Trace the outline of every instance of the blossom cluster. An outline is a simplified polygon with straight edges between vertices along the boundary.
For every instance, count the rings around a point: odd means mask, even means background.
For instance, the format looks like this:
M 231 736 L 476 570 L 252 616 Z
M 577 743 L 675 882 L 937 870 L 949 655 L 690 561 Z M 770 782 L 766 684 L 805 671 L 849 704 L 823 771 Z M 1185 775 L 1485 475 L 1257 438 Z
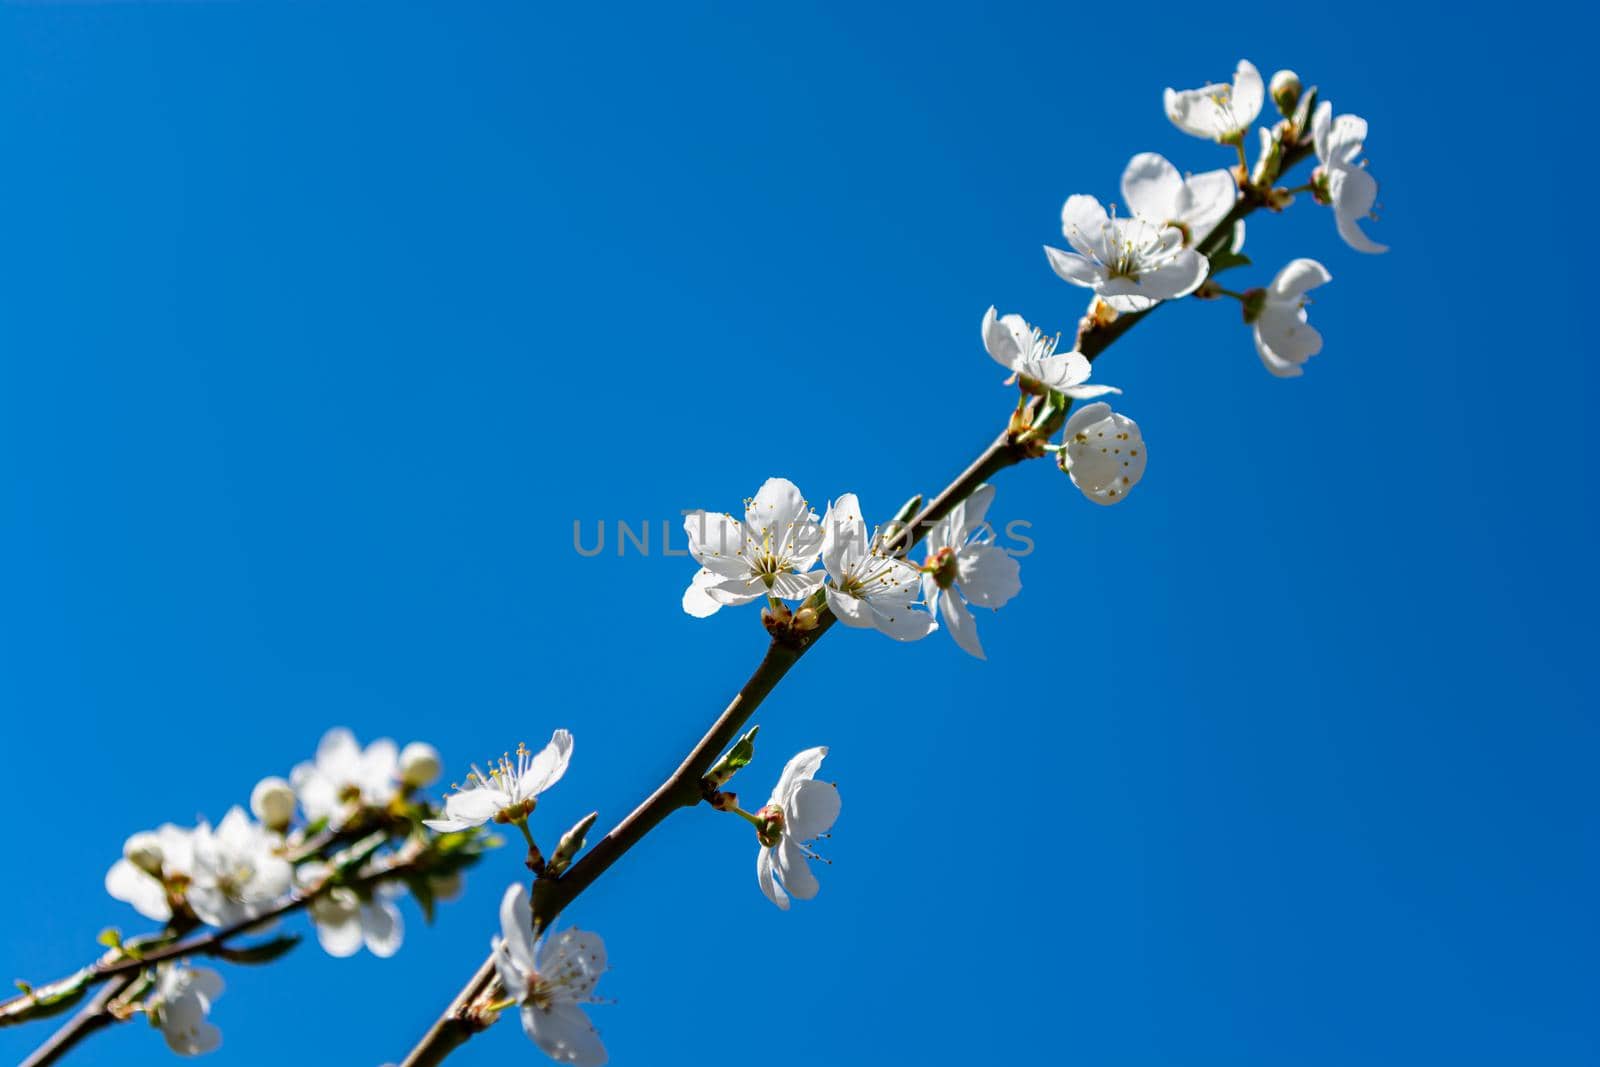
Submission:
M 603 939 L 580 929 L 551 930 L 553 887 L 576 864 L 597 860 L 580 887 L 616 857 L 581 856 L 597 814 L 588 815 L 542 850 L 533 822 L 542 795 L 564 779 L 574 755 L 574 735 L 561 728 L 536 752 L 524 746 L 468 773 L 439 803 L 424 793 L 442 771 L 432 746 L 381 739 L 362 746 L 348 730 L 336 727 L 288 777 L 267 777 L 215 824 L 167 825 L 131 836 L 105 877 L 106 890 L 162 929 L 128 941 L 108 930 L 101 964 L 135 975 L 111 1004 L 117 1019 L 143 1012 L 175 1052 L 192 1056 L 218 1047 L 222 1036 L 209 1017 L 224 984 L 216 971 L 187 964 L 191 949 L 239 963 L 268 962 L 295 945 L 293 935 L 238 945 L 294 911 L 305 910 L 327 954 L 392 956 L 405 938 L 398 898 L 409 892 L 425 913 L 460 891 L 462 871 L 496 843 L 491 827 L 514 827 L 523 839 L 533 884 L 517 880 L 500 897 L 500 932 L 492 941 L 493 979 L 468 1007 L 476 1025 L 515 1008 L 529 1038 L 553 1060 L 587 1067 L 606 1063 L 606 1050 L 586 1011 L 608 964 Z M 1376 203 L 1377 185 L 1362 159 L 1368 124 L 1357 115 L 1338 115 L 1290 70 L 1265 82 L 1250 61 L 1240 61 L 1230 82 L 1164 93 L 1164 112 L 1181 131 L 1236 152 L 1236 163 L 1192 174 L 1152 151 L 1135 154 L 1120 175 L 1121 209 L 1081 192 L 1067 197 L 1059 215 L 1066 248 L 1045 247 L 1046 261 L 1059 278 L 1092 294 L 1072 342 L 991 305 L 980 320 L 979 340 L 1017 395 L 1001 447 L 1014 459 L 1051 456 L 1084 498 L 1102 506 L 1122 502 L 1145 474 L 1148 452 L 1139 426 L 1105 399 L 1122 391 L 1092 379 L 1093 360 L 1118 320 L 1185 297 L 1237 299 L 1262 364 L 1276 377 L 1296 377 L 1323 345 L 1306 312 L 1307 293 L 1332 279 L 1321 262 L 1296 257 L 1262 287 L 1236 292 L 1217 283 L 1219 273 L 1246 265 L 1244 215 L 1257 208 L 1282 212 L 1301 193 L 1332 209 L 1337 234 L 1357 252 L 1384 252 L 1361 228 Z M 999 609 L 1021 592 L 1019 561 L 998 544 L 988 517 L 996 494 L 982 461 L 926 509 L 917 495 L 885 522 L 870 524 L 855 492 L 839 493 L 819 513 L 791 480 L 771 477 L 735 512 L 685 512 L 689 551 L 698 567 L 682 597 L 683 611 L 698 618 L 757 601 L 773 638 L 799 648 L 833 621 L 909 643 L 944 628 L 963 652 L 985 659 L 974 608 Z M 657 795 L 677 805 L 703 801 L 752 825 L 757 840 L 756 885 L 780 910 L 819 894 L 817 842 L 828 837 L 842 809 L 838 787 L 817 778 L 829 748 L 809 747 L 787 761 L 764 805 L 748 812 L 726 785 L 754 759 L 754 727 L 703 773 L 693 756 Z M 84 993 L 98 970 L 92 966 L 43 990 L 26 989 L 18 1012 L 54 1010 Z M 1301 188 L 1277 185 L 1289 166 L 1314 154 L 1317 165 Z M 1245 148 L 1269 98 L 1280 118 L 1259 128 L 1254 165 Z
M 191 828 L 168 824 L 130 836 L 104 878 L 108 894 L 165 928 L 159 933 L 124 942 L 119 934 L 110 937 L 112 952 L 129 960 L 210 927 L 209 952 L 240 962 L 266 962 L 295 944 L 291 936 L 240 949 L 231 943 L 238 936 L 264 932 L 280 916 L 303 908 L 309 915 L 319 942 L 332 957 L 348 957 L 364 949 L 379 957 L 393 956 L 404 939 L 404 922 L 395 899 L 409 889 L 429 915 L 435 902 L 459 895 L 463 871 L 493 842 L 485 833 L 441 833 L 429 827 L 439 809 L 422 791 L 440 776 L 440 756 L 432 746 L 418 741 L 401 748 L 387 738 L 361 746 L 349 729 L 328 730 L 311 759 L 294 767 L 288 778 L 264 777 L 251 791 L 248 808 L 232 806 L 215 825 L 203 819 Z M 147 995 L 140 1006 L 174 1051 L 188 1056 L 212 1050 L 220 1043 L 220 1030 L 206 1019 L 223 986 L 220 976 L 207 968 L 191 968 L 180 958 L 153 967 L 139 980 Z
M 683 596 L 683 610 L 697 617 L 709 616 L 724 607 L 765 599 L 788 614 L 783 601 L 803 604 L 792 616 L 801 629 L 814 624 L 817 610 L 824 605 L 845 626 L 875 629 L 899 641 L 919 640 L 940 627 L 935 615 L 943 619 L 961 648 L 983 659 L 969 603 L 996 609 L 1020 592 L 1020 567 L 1015 558 L 994 543 L 994 531 L 984 520 L 995 490 L 985 485 L 928 529 L 926 557 L 916 566 L 902 557 L 894 537 L 901 525 L 868 526 L 856 495 L 846 492 L 831 502 L 821 520 L 798 488 L 785 478 L 770 478 L 746 504 L 742 521 L 729 514 L 694 510 L 684 517 L 690 555 L 701 565 Z

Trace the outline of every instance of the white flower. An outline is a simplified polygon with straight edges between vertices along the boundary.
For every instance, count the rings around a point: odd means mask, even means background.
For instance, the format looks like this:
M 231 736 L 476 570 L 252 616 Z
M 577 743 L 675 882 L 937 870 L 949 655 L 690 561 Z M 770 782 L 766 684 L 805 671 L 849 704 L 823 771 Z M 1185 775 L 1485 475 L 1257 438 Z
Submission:
M 281 832 L 288 827 L 293 818 L 297 796 L 289 783 L 280 777 L 270 776 L 260 780 L 250 794 L 250 811 L 271 829 Z
M 1015 313 L 997 317 L 996 307 L 990 306 L 982 320 L 981 331 L 986 350 L 994 360 L 1013 372 L 1011 381 L 1019 377 L 1032 380 L 1073 398 L 1088 398 L 1121 391 L 1115 387 L 1083 384 L 1091 374 L 1091 362 L 1078 351 L 1056 354 L 1059 336 L 1046 336 Z
M 160 1028 L 169 1047 L 181 1056 L 200 1055 L 214 1050 L 221 1045 L 221 1031 L 207 1019 L 212 1003 L 223 991 L 223 981 L 217 972 L 208 968 L 191 968 L 182 963 L 162 963 L 157 966 L 155 989 L 146 1005 L 151 1021 Z
M 501 904 L 502 935 L 493 941 L 495 966 L 507 996 L 521 1005 L 522 1028 L 541 1050 L 557 1062 L 592 1067 L 606 1063 L 607 1053 L 581 1005 L 596 1002 L 591 992 L 606 969 L 606 952 L 600 936 L 572 928 L 537 940 L 534 934 L 527 892 L 521 883 L 508 887 Z
M 1258 70 L 1247 60 L 1241 60 L 1237 66 L 1232 84 L 1210 84 L 1197 89 L 1181 91 L 1165 89 L 1164 104 L 1167 116 L 1181 130 L 1192 135 L 1224 143 L 1237 143 L 1255 120 L 1264 102 L 1264 85 Z
M 1313 118 L 1313 139 L 1320 165 L 1312 176 L 1321 197 L 1333 206 L 1338 233 L 1349 246 L 1360 252 L 1375 254 L 1388 251 L 1388 246 L 1371 241 L 1359 227 L 1360 219 L 1370 217 L 1378 194 L 1378 183 L 1365 168 L 1365 162 L 1359 160 L 1367 133 L 1367 122 L 1359 116 L 1346 114 L 1333 119 L 1331 102 L 1323 101 L 1318 106 Z
M 1232 208 L 1237 198 L 1237 183 L 1230 169 L 1221 169 L 1184 177 L 1171 162 L 1157 153 L 1141 153 L 1131 159 L 1121 178 L 1121 193 L 1129 209 L 1139 216 L 1179 228 L 1187 246 L 1193 246 L 1208 237 Z
M 399 755 L 399 772 L 402 783 L 409 788 L 424 788 L 433 783 L 440 775 L 442 767 L 439 755 L 436 749 L 427 743 L 418 741 L 407 744 Z
M 337 726 L 326 733 L 318 746 L 314 761 L 302 762 L 292 770 L 290 779 L 307 819 L 313 822 L 325 818 L 336 829 L 365 808 L 386 807 L 398 791 L 398 751 L 394 741 L 384 738 L 374 741 L 363 750 L 349 729 Z
M 393 956 L 402 945 L 404 934 L 403 918 L 392 898 L 403 891 L 397 884 L 385 883 L 377 887 L 370 898 L 364 899 L 349 886 L 337 886 L 315 895 L 307 906 L 319 941 L 328 954 L 338 959 L 355 955 L 364 946 L 375 956 L 382 958 Z M 315 890 L 330 873 L 327 866 L 317 861 L 302 866 L 296 875 L 308 890 Z
M 846 625 L 861 628 L 870 627 L 903 642 L 922 638 L 937 627 L 932 615 L 915 609 L 914 603 L 919 589 L 918 573 L 907 561 L 877 553 L 863 521 L 855 494 L 844 494 L 830 506 L 823 522 L 822 558 L 831 582 L 824 587 L 829 608 Z
M 822 580 L 822 574 L 808 574 L 820 555 L 821 537 L 814 513 L 796 486 L 783 478 L 768 478 L 754 498 L 747 501 L 743 522 L 728 514 L 696 511 L 684 515 L 690 553 L 701 566 L 683 597 L 683 610 L 696 617 L 707 617 L 726 605 L 742 605 L 770 595 L 783 600 L 801 601 L 815 592 Z
M 1265 300 L 1253 323 L 1255 346 L 1262 362 L 1271 373 L 1279 377 L 1293 377 L 1302 375 L 1302 364 L 1321 350 L 1323 341 L 1319 332 L 1308 324 L 1305 293 L 1310 289 L 1330 281 L 1332 277 L 1323 265 L 1312 259 L 1301 258 L 1291 262 L 1279 272 L 1265 292 Z
M 1063 449 L 1057 453 L 1058 463 L 1085 496 L 1096 503 L 1108 505 L 1120 501 L 1143 476 L 1147 460 L 1145 446 L 1137 424 L 1126 416 L 1113 412 L 1107 403 L 1099 402 L 1085 406 L 1072 414 L 1065 423 Z
M 1063 280 L 1093 290 L 1118 312 L 1145 310 L 1160 301 L 1189 295 L 1204 281 L 1209 267 L 1206 258 L 1194 249 L 1185 247 L 1182 229 L 1143 217 L 1113 218 L 1093 196 L 1077 194 L 1068 198 L 1062 209 L 1063 233 L 1075 251 L 1067 252 L 1047 246 L 1045 250 L 1052 268 Z
M 937 610 L 960 647 L 980 660 L 985 658 L 969 603 L 996 610 L 1020 591 L 1020 566 L 1015 558 L 993 544 L 993 532 L 984 521 L 995 492 L 993 485 L 980 486 L 928 532 L 927 556 L 923 569 L 923 596 L 931 612 Z
M 533 810 L 538 796 L 561 779 L 570 764 L 574 741 L 570 731 L 557 728 L 548 744 L 535 757 L 524 744 L 517 747 L 515 764 L 505 755 L 485 773 L 474 764 L 466 783 L 446 798 L 444 819 L 424 820 L 426 825 L 440 832 L 451 832 L 482 825 L 491 820 L 514 822 L 523 819 Z
M 214 829 L 203 820 L 193 833 L 193 880 L 186 893 L 189 906 L 201 920 L 215 926 L 228 926 L 259 916 L 289 891 L 292 881 L 292 867 L 277 851 L 281 843 L 278 836 L 248 818 L 243 810 L 235 805 Z
M 130 837 L 124 845 L 124 857 L 113 864 L 105 878 L 106 891 L 115 899 L 128 903 L 147 919 L 164 922 L 172 918 L 170 892 L 181 892 L 181 885 L 188 880 L 193 865 L 192 831 L 165 823 L 154 832 L 141 832 Z
M 807 843 L 826 834 L 838 817 L 841 803 L 837 789 L 832 784 L 813 780 L 829 749 L 820 746 L 800 752 L 785 767 L 768 803 L 756 816 L 766 823 L 766 830 L 758 832 L 762 846 L 758 854 L 757 875 L 761 891 L 781 909 L 789 909 L 789 895 L 802 899 L 814 898 L 821 887 L 806 861 L 817 856 Z

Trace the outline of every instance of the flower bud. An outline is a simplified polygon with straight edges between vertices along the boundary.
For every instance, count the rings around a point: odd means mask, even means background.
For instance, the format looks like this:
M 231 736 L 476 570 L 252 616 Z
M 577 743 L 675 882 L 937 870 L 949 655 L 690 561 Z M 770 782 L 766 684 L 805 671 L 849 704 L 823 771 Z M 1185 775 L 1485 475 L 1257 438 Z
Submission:
M 1281 114 L 1286 118 L 1292 118 L 1301 93 L 1301 83 L 1295 71 L 1285 69 L 1277 71 L 1273 76 L 1269 85 L 1270 95 Z
M 280 777 L 270 776 L 259 781 L 251 792 L 250 807 L 257 818 L 270 830 L 281 832 L 288 827 L 293 818 L 296 800 L 294 791 L 286 781 Z
M 558 874 L 567 868 L 585 844 L 587 834 L 597 819 L 599 813 L 595 812 L 586 816 L 561 837 L 557 847 L 547 866 L 547 874 Z
M 412 742 L 405 746 L 399 757 L 400 776 L 404 785 L 411 788 L 424 788 L 438 779 L 442 769 L 439 754 L 433 746 L 423 742 Z
M 124 844 L 123 857 L 135 866 L 158 879 L 163 877 L 164 851 L 157 835 L 150 832 L 142 832 L 132 835 Z

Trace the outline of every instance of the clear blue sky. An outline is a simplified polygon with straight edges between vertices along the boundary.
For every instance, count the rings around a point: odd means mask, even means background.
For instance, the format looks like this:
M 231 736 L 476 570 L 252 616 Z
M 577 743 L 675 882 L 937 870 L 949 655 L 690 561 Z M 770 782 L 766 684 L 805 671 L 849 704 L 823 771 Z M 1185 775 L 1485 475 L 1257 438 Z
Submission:
M 327 726 L 436 743 L 452 768 L 570 726 L 577 757 L 535 820 L 548 835 L 594 807 L 609 824 L 670 769 L 754 663 L 764 641 L 752 608 L 697 622 L 678 610 L 687 560 L 574 554 L 571 524 L 730 506 L 778 473 L 819 501 L 852 490 L 874 514 L 942 484 L 1000 427 L 1011 399 L 977 337 L 988 304 L 1067 330 L 1083 305 L 1041 255 L 1070 192 L 1112 199 L 1126 158 L 1153 149 L 1196 171 L 1227 161 L 1164 120 L 1160 90 L 1225 76 L 1243 55 L 1267 72 L 1287 64 L 1369 122 L 1390 256 L 1359 257 L 1311 203 L 1250 224 L 1251 285 L 1298 254 L 1322 259 L 1334 276 L 1311 312 L 1328 345 L 1297 382 L 1270 378 L 1231 305 L 1164 308 L 1096 365 L 1143 428 L 1153 459 L 1128 503 L 1095 508 L 1044 463 L 1004 476 L 993 514 L 1034 523 L 1020 598 L 981 624 L 990 662 L 969 660 L 944 635 L 904 648 L 870 632 L 833 634 L 762 710 L 759 761 L 737 785 L 759 800 L 790 753 L 822 743 L 845 800 L 819 898 L 781 915 L 757 891 L 753 835 L 706 810 L 676 817 L 583 898 L 569 918 L 605 936 L 613 963 L 596 1016 L 617 1063 L 920 1063 L 1261 1065 L 1590 1064 L 1600 1061 L 1594 479 L 1590 122 L 1582 27 L 1391 4 L 1227 9 L 1148 4 L 1122 15 L 1063 4 L 938 10 L 534 9 L 534 4 L 12 4 L 0 18 L 0 696 L 12 827 L 0 892 L 0 975 L 42 979 L 86 958 L 102 925 L 141 923 L 99 887 L 128 832 L 242 803 L 255 779 L 304 759 Z M 328 959 L 312 944 L 273 968 L 228 971 L 216 1065 L 279 1064 L 289 1035 L 314 1063 L 396 1060 L 481 957 L 518 857 L 502 852 L 392 961 Z M 159 1036 L 133 1025 L 96 1039 L 78 1063 L 165 1062 Z M 462 1065 L 538 1057 L 512 1025 L 469 1045 Z M 41 1027 L 0 1032 L 0 1060 L 45 1037 Z

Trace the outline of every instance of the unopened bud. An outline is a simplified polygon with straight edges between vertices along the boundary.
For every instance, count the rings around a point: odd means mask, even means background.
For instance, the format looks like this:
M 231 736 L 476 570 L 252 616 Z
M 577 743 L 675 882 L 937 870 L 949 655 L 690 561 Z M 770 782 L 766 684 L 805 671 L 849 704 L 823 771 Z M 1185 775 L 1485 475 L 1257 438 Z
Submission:
M 1277 71 L 1270 80 L 1269 92 L 1280 113 L 1286 118 L 1292 118 L 1302 90 L 1301 83 L 1295 71 L 1285 69 Z
M 1277 179 L 1281 171 L 1282 149 L 1280 138 L 1280 130 L 1260 127 L 1260 151 L 1256 165 L 1252 175 L 1252 184 L 1259 188 L 1269 188 Z
M 424 742 L 410 742 L 402 751 L 399 758 L 400 777 L 403 784 L 411 788 L 424 788 L 438 779 L 442 769 L 439 754 L 434 747 Z
M 593 812 L 583 818 L 560 838 L 557 848 L 547 865 L 546 874 L 557 874 L 566 869 L 586 843 L 586 835 L 595 823 L 598 813 Z
M 270 776 L 259 781 L 252 791 L 250 799 L 250 809 L 267 828 L 280 833 L 288 827 L 293 818 L 296 800 L 294 792 L 289 783 L 280 777 Z
M 157 834 L 148 832 L 142 832 L 132 835 L 124 844 L 123 857 L 135 866 L 160 880 L 163 874 L 164 852 Z

